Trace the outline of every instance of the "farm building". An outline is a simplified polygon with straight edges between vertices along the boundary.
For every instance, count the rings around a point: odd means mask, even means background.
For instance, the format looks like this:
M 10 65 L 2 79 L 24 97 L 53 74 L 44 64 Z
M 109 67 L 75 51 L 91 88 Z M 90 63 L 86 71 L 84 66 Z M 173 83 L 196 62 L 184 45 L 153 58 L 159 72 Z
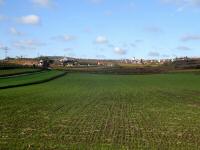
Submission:
M 50 61 L 46 60 L 40 60 L 38 66 L 44 68 L 48 68 L 50 65 Z
M 60 61 L 62 66 L 74 66 L 78 65 L 78 61 L 73 59 L 63 58 L 65 59 L 61 59 Z

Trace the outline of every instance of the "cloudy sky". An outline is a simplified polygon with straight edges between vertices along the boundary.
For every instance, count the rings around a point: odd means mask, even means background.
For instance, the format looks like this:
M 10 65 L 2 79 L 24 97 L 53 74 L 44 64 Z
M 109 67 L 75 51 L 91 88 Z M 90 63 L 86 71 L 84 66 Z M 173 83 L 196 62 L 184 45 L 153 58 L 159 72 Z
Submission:
M 0 0 L 0 59 L 5 57 L 3 49 L 9 47 L 8 55 L 12 57 L 19 56 L 30 57 L 34 57 L 42 55 L 58 55 L 86 58 L 120 59 L 123 58 L 144 58 L 148 59 L 155 58 L 170 58 L 184 56 L 200 56 L 200 0 Z

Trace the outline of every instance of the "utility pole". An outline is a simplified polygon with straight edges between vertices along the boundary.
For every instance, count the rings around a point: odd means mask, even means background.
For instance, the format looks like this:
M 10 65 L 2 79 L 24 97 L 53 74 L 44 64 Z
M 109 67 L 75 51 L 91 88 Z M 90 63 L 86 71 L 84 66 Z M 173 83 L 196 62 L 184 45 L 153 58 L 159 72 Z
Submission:
M 4 51 L 5 55 L 5 60 L 8 56 L 8 52 L 9 48 L 7 47 L 1 47 L 0 49 L 2 49 Z
M 4 47 L 5 53 L 5 60 L 8 56 L 8 52 L 9 48 L 8 47 Z

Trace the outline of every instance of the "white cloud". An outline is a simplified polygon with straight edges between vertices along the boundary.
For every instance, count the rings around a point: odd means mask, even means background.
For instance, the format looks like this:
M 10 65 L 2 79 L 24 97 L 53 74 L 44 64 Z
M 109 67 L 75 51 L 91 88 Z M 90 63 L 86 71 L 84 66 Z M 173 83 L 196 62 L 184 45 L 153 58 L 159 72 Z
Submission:
M 161 0 L 162 2 L 170 4 L 173 4 L 181 8 L 189 7 L 193 6 L 191 7 L 200 7 L 200 0 Z
M 74 49 L 72 48 L 65 48 L 64 51 L 72 51 Z
M 140 43 L 144 41 L 142 40 L 139 39 L 135 40 L 135 43 Z
M 72 41 L 76 39 L 76 37 L 72 35 L 59 35 L 61 36 L 52 37 L 53 40 L 57 40 L 67 42 Z
M 52 5 L 52 1 L 50 0 L 32 0 L 33 3 L 39 6 L 48 7 Z
M 171 56 L 167 54 L 163 54 L 162 57 L 167 58 L 169 58 Z
M 100 59 L 105 59 L 106 58 L 105 55 L 102 55 L 100 54 L 95 56 L 97 57 L 95 58 Z
M 12 44 L 13 46 L 14 47 L 18 49 L 28 50 L 31 49 L 36 49 L 38 47 L 43 46 L 46 44 L 44 43 L 43 43 L 37 40 L 19 40 L 21 41 L 17 41 Z
M 187 51 L 192 49 L 186 46 L 180 46 L 175 49 L 180 50 Z
M 178 12 L 182 12 L 185 8 L 184 6 L 179 6 L 181 7 L 178 7 L 176 11 Z
M 69 35 L 64 35 L 63 37 L 64 41 L 70 41 L 75 39 L 75 36 Z
M 40 24 L 41 20 L 39 16 L 35 15 L 26 15 L 28 16 L 23 16 L 17 20 L 19 21 L 19 22 L 23 24 L 33 25 L 37 25 Z
M 154 26 L 149 26 L 151 27 L 147 27 L 146 26 L 145 31 L 153 33 L 161 33 L 162 31 L 162 29 L 158 27 Z
M 148 53 L 148 56 L 153 57 L 159 57 L 160 55 L 160 53 L 152 51 Z
M 11 27 L 10 29 L 10 33 L 14 35 L 18 35 L 19 36 L 25 34 L 19 31 L 14 27 Z
M 181 37 L 181 41 L 185 42 L 189 41 L 193 41 L 200 40 L 200 35 L 191 35 L 187 34 L 189 35 L 185 35 Z
M 108 41 L 107 37 L 103 36 L 98 36 L 95 41 L 95 43 L 100 44 L 104 44 L 108 43 Z
M 115 47 L 114 50 L 115 53 L 121 55 L 125 55 L 126 54 L 126 50 L 123 49 L 119 47 Z

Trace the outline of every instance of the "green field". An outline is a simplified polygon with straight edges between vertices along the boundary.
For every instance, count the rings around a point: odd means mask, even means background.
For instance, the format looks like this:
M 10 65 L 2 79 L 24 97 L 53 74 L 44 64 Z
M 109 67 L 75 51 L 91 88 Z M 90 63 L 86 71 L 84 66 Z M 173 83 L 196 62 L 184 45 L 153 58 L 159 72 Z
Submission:
M 24 68 L 23 68 L 18 68 L 20 69 L 1 69 L 0 72 L 0 76 L 3 75 L 10 75 L 18 73 L 22 73 L 36 71 L 40 70 L 38 69 Z
M 59 71 L 44 71 L 42 72 L 37 72 L 33 74 L 27 75 L 18 76 L 9 78 L 0 78 L 0 87 L 3 87 L 12 85 L 16 85 L 30 83 L 37 81 L 39 81 L 50 78 L 63 72 Z
M 4 90 L 0 90 L 0 149 L 53 149 L 57 150 L 64 149 L 145 149 L 200 149 L 200 74 L 188 73 L 158 74 L 160 75 L 106 75 L 84 74 L 67 74 L 67 75 L 58 79 L 42 84 Z M 17 80 L 23 82 L 23 77 L 16 79 Z

